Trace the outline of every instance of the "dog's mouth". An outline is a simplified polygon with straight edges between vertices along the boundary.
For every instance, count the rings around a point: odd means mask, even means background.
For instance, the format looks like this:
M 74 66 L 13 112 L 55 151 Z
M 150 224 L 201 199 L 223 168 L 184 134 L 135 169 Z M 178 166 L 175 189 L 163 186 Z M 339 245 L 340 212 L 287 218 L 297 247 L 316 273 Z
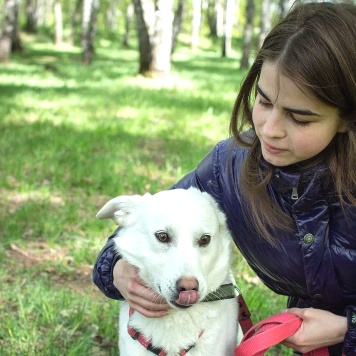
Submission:
M 179 308 L 188 308 L 197 303 L 199 299 L 199 293 L 195 290 L 188 290 L 186 291 L 181 291 L 175 301 L 172 301 L 172 304 Z

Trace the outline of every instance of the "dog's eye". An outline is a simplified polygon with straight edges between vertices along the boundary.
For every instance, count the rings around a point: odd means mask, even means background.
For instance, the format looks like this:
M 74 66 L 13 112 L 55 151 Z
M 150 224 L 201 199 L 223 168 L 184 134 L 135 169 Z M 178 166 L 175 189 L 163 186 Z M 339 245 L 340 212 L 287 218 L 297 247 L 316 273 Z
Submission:
M 169 243 L 171 240 L 168 234 L 164 231 L 159 231 L 155 233 L 156 238 L 161 242 L 164 243 Z
M 201 247 L 207 246 L 210 242 L 211 240 L 211 236 L 209 234 L 206 234 L 202 235 L 198 242 L 198 245 Z

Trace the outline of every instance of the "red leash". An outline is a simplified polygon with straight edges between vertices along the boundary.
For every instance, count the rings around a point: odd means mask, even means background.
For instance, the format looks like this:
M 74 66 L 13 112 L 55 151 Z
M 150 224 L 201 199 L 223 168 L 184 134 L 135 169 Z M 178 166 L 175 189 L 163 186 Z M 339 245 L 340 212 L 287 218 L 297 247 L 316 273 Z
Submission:
M 302 320 L 293 314 L 287 313 L 278 314 L 265 319 L 253 325 L 250 317 L 250 313 L 244 300 L 241 294 L 239 294 L 238 299 L 240 309 L 239 314 L 239 321 L 244 334 L 244 336 L 240 344 L 235 349 L 234 356 L 263 356 L 270 347 L 278 344 L 296 332 L 299 328 L 302 322 Z M 329 356 L 327 346 L 304 354 L 302 356 Z M 246 326 L 250 326 L 248 330 Z

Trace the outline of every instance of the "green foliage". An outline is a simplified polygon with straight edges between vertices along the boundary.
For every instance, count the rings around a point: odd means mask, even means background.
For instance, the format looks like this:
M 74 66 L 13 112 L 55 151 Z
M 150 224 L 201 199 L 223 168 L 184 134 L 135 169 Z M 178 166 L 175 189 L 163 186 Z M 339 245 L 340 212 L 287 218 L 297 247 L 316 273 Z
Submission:
M 92 67 L 82 66 L 79 48 L 58 49 L 44 41 L 40 42 L 27 37 L 25 53 L 14 55 L 11 63 L 0 65 L 0 133 L 2 138 L 0 142 L 0 258 L 2 267 L 0 271 L 0 355 L 113 355 L 117 353 L 117 321 L 118 303 L 103 296 L 91 282 L 91 269 L 97 255 L 114 227 L 110 222 L 97 222 L 94 215 L 108 199 L 119 194 L 154 192 L 168 187 L 196 165 L 217 141 L 228 137 L 228 123 L 234 99 L 244 73 L 238 71 L 235 59 L 220 59 L 215 51 L 205 49 L 193 55 L 183 46 L 174 54 L 172 78 L 158 81 L 137 77 L 137 52 L 130 50 L 120 50 L 117 43 L 101 40 Z M 236 278 L 253 314 L 254 321 L 280 311 L 284 307 L 285 299 L 272 294 L 256 279 L 239 254 L 235 253 L 234 269 Z M 270 354 L 283 354 L 279 348 Z

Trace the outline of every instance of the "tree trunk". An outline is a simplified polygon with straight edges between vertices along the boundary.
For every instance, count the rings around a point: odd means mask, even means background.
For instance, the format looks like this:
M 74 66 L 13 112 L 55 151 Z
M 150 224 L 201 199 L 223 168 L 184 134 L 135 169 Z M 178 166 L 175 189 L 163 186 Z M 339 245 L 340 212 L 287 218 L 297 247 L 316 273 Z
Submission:
M 46 26 L 50 25 L 50 23 L 49 18 L 50 20 L 53 12 L 54 4 L 55 0 L 37 0 L 36 3 L 36 26 Z
M 228 57 L 231 51 L 232 45 L 232 35 L 234 19 L 234 15 L 236 2 L 235 0 L 225 0 L 224 22 L 224 25 L 222 41 L 222 57 Z
M 26 3 L 26 18 L 25 31 L 31 33 L 35 33 L 37 30 L 37 0 L 27 0 Z
M 19 16 L 19 10 L 20 0 L 15 0 L 15 7 L 14 11 L 15 11 L 14 17 L 15 15 L 14 24 L 14 30 L 12 34 L 12 38 L 11 49 L 12 52 L 21 52 L 23 51 L 23 47 L 21 41 L 20 35 Z
M 201 21 L 201 12 L 202 0 L 193 0 L 193 12 L 191 26 L 192 24 L 191 37 L 191 42 L 190 46 L 191 50 L 195 51 L 198 47 L 199 41 L 199 37 Z
M 290 9 L 291 5 L 291 0 L 279 0 L 280 17 L 280 18 L 284 18 L 289 9 Z
M 142 2 L 141 0 L 133 0 L 135 13 L 136 17 L 137 29 L 139 45 L 139 52 L 140 56 L 139 63 L 140 61 L 139 68 L 139 73 L 144 75 L 149 71 L 152 60 L 152 48 L 150 40 L 149 32 L 148 28 L 146 24 Z
M 152 61 L 149 69 L 152 76 L 166 77 L 170 74 L 172 42 L 173 26 L 173 0 L 156 0 L 155 23 L 155 30 L 152 37 Z
M 5 6 L 4 13 L 5 17 L 4 22 L 4 28 L 0 40 L 0 62 L 5 62 L 10 60 L 12 47 L 12 41 L 14 34 L 16 26 L 16 0 L 5 0 Z
M 261 13 L 260 27 L 259 42 L 259 47 L 260 49 L 266 36 L 268 32 L 270 25 L 271 18 L 270 13 L 270 7 L 271 1 L 269 0 L 264 0 L 263 2 L 262 0 Z
M 219 38 L 223 36 L 224 18 L 224 8 L 222 2 L 222 0 L 209 0 L 207 12 L 207 20 L 211 38 L 212 37 L 217 37 Z
M 244 31 L 243 46 L 242 56 L 240 64 L 240 69 L 247 69 L 249 66 L 249 61 L 252 43 L 253 31 L 253 22 L 255 10 L 254 0 L 247 0 L 246 9 L 246 22 Z
M 83 6 L 83 0 L 76 0 L 75 5 L 74 11 L 72 15 L 71 25 L 71 29 L 68 41 L 72 45 L 74 45 L 76 41 L 76 37 L 78 25 L 80 22 Z
M 139 73 L 151 77 L 164 77 L 169 75 L 171 63 L 172 35 L 173 19 L 173 0 L 155 0 L 154 8 L 149 6 L 153 4 L 148 0 L 133 0 L 135 9 L 137 28 L 139 43 L 140 60 Z
M 60 46 L 62 44 L 63 40 L 63 26 L 62 9 L 61 5 L 60 0 L 56 0 L 54 5 L 55 29 L 55 44 L 56 46 Z
M 183 21 L 183 17 L 185 4 L 185 0 L 179 0 L 178 3 L 176 10 L 174 14 L 172 40 L 172 48 L 171 53 L 173 53 L 175 49 L 177 41 L 178 36 L 181 31 Z
M 84 0 L 83 5 L 83 10 L 82 33 L 82 48 L 83 52 L 82 56 L 84 64 L 89 65 L 91 64 L 92 58 L 94 54 L 94 42 L 96 30 L 97 15 L 99 8 L 99 0 Z
M 134 6 L 132 2 L 130 2 L 127 7 L 126 11 L 125 20 L 125 31 L 123 41 L 123 45 L 125 48 L 129 48 L 129 42 L 131 30 L 131 26 L 134 19 Z
M 106 21 L 107 29 L 113 31 L 115 31 L 117 28 L 118 12 L 117 8 L 118 6 L 118 0 L 110 0 L 108 8 L 106 12 Z

